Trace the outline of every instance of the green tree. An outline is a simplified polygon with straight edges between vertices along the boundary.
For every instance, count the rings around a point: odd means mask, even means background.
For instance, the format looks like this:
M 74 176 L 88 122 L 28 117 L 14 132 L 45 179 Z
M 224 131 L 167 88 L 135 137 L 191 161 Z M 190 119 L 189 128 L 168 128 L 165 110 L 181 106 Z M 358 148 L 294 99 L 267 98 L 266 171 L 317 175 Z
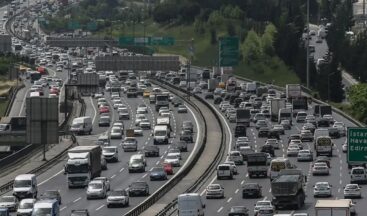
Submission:
M 350 87 L 349 88 L 347 92 L 348 96 L 348 98 L 351 104 L 351 108 L 354 115 L 355 116 L 360 120 L 365 123 L 367 122 L 367 84 L 363 83 L 365 84 L 360 84 L 354 85 Z
M 223 24 L 224 20 L 224 18 L 220 12 L 221 11 L 215 10 L 217 11 L 213 11 L 210 15 L 208 19 L 208 23 L 212 26 L 219 26 Z
M 217 33 L 215 28 L 211 28 L 210 31 L 211 40 L 210 40 L 212 45 L 215 45 L 217 42 Z
M 271 23 L 266 26 L 264 33 L 261 37 L 261 41 L 262 47 L 263 52 L 269 56 L 273 56 L 274 54 L 274 39 L 277 32 L 276 27 L 272 24 Z
M 236 34 L 236 29 L 232 22 L 227 22 L 227 32 L 229 36 L 235 36 Z
M 205 26 L 203 21 L 197 18 L 196 19 L 194 23 L 194 31 L 199 34 L 204 34 L 205 32 Z
M 249 31 L 246 38 L 241 47 L 242 51 L 242 55 L 245 61 L 248 63 L 255 61 L 261 58 L 262 54 L 261 41 L 259 37 L 255 31 L 251 30 L 252 31 Z

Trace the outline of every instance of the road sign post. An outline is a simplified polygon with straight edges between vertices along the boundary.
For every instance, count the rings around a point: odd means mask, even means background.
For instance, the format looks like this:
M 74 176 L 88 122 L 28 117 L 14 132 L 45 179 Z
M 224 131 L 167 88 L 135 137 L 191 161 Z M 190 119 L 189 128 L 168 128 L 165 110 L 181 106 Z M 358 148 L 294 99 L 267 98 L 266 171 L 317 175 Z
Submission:
M 347 139 L 348 144 L 347 159 L 348 163 L 350 162 L 363 163 L 367 162 L 367 128 L 348 128 Z
M 237 37 L 222 37 L 221 39 L 220 37 L 219 50 L 219 62 L 218 60 L 219 65 L 217 66 L 221 67 L 232 66 L 238 65 L 239 57 L 239 38 Z

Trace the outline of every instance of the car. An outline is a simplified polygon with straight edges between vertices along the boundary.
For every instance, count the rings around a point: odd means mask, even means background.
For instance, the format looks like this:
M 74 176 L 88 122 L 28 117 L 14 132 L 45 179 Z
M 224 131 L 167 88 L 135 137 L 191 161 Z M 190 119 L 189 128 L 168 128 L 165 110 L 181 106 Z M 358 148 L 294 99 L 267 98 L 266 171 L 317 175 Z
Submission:
M 179 105 L 177 109 L 177 112 L 180 113 L 187 113 L 187 109 L 185 105 Z
M 207 92 L 206 94 L 205 92 L 204 99 L 214 99 L 214 94 L 211 92 Z
M 342 122 L 334 122 L 333 126 L 331 127 L 336 128 L 340 131 L 339 132 L 340 136 L 346 136 L 346 128 L 344 123 Z
M 143 130 L 147 130 L 151 129 L 151 124 L 149 120 L 147 119 L 142 119 L 139 124 L 139 125 Z
M 291 122 L 288 120 L 282 120 L 280 123 L 280 125 L 282 125 L 285 131 L 286 130 L 291 130 Z
M 99 114 L 104 113 L 109 113 L 110 111 L 109 107 L 107 106 L 100 106 L 99 109 Z
M 217 167 L 217 179 L 219 180 L 224 178 L 233 179 L 233 175 L 234 175 L 233 171 L 233 167 L 229 164 L 219 164 Z
M 137 126 L 132 128 L 134 131 L 134 135 L 137 136 L 143 136 L 143 130 L 140 126 Z
M 302 130 L 307 130 L 311 132 L 313 134 L 316 129 L 316 126 L 312 123 L 307 122 L 302 126 Z M 309 121 L 308 119 L 307 121 Z
M 344 188 L 343 192 L 344 196 L 344 198 L 360 198 L 362 197 L 361 193 L 361 189 L 358 184 L 347 184 Z
M 130 118 L 130 114 L 127 108 L 118 108 L 118 112 L 119 120 L 129 120 Z
M 326 163 L 322 162 L 315 162 L 313 165 L 312 169 L 312 173 L 314 176 L 317 175 L 329 175 L 329 168 Z
M 202 93 L 202 89 L 199 87 L 195 87 L 192 92 L 195 94 L 201 94 Z
M 231 166 L 231 169 L 234 175 L 237 175 L 238 174 L 238 170 L 236 165 L 234 161 L 226 161 L 222 164 L 227 164 Z
M 18 199 L 14 196 L 4 196 L 0 197 L 0 208 L 6 208 L 10 211 L 13 212 L 17 210 L 18 204 Z
M 359 166 L 355 167 L 354 166 L 350 172 L 350 183 L 367 183 L 367 170 L 366 172 L 365 167 Z
M 149 185 L 144 181 L 135 181 L 129 185 L 128 191 L 129 197 L 140 196 L 149 196 Z
M 171 164 L 169 163 L 163 163 L 163 167 L 164 171 L 168 174 L 166 175 L 173 175 L 173 168 Z
M 314 197 L 331 197 L 332 195 L 332 191 L 331 189 L 332 185 L 331 185 L 327 182 L 317 182 L 314 186 L 313 193 Z
M 107 116 L 101 116 L 99 119 L 98 125 L 101 127 L 109 127 L 111 122 L 111 119 L 109 115 Z
M 193 133 L 189 130 L 181 130 L 180 135 L 180 141 L 183 141 L 193 143 Z
M 258 136 L 259 138 L 263 137 L 267 138 L 269 134 L 270 130 L 269 128 L 265 127 L 261 127 L 258 132 Z
M 306 122 L 306 118 L 307 114 L 305 111 L 299 111 L 296 116 L 296 122 Z
M 262 196 L 262 186 L 261 186 L 257 183 L 246 183 L 242 188 L 242 198 L 261 198 Z
M 93 180 L 89 182 L 87 189 L 87 200 L 91 199 L 92 198 L 98 198 L 102 199 L 106 198 L 107 194 L 107 189 L 105 185 L 102 181 L 98 180 Z
M 29 199 L 22 199 L 19 204 L 18 207 L 17 212 L 17 216 L 29 215 L 30 216 L 32 214 L 33 208 L 34 205 L 37 200 L 32 198 L 27 198 Z M 0 211 L 0 215 L 2 215 L 1 213 Z M 6 214 L 5 216 L 7 216 Z
M 244 206 L 232 206 L 229 211 L 228 216 L 249 216 L 249 210 Z
M 110 191 L 111 187 L 110 189 L 110 180 L 106 177 L 104 177 L 100 176 L 102 177 L 97 177 L 92 180 L 99 180 L 103 182 L 105 186 L 107 191 Z
M 123 134 L 123 129 L 122 129 L 119 127 L 113 126 L 111 129 L 110 134 L 110 138 L 113 139 L 121 139 Z
M 131 151 L 137 151 L 138 147 L 138 142 L 136 138 L 134 137 L 125 137 L 124 141 L 123 139 L 122 147 L 124 151 L 124 152 Z
M 137 108 L 137 110 L 141 110 L 141 112 L 146 113 L 148 113 L 148 106 L 147 108 L 146 104 L 142 103 L 143 104 L 139 104 Z
M 41 194 L 40 198 L 41 200 L 50 199 L 54 199 L 58 200 L 59 205 L 61 205 L 61 198 L 60 191 L 58 190 L 46 190 L 45 192 Z
M 328 128 L 329 137 L 333 139 L 337 139 L 341 137 L 340 132 L 339 134 L 339 129 L 335 127 L 330 127 L 332 128 Z
M 178 155 L 174 154 L 167 154 L 164 160 L 164 163 L 169 163 L 173 166 L 175 167 L 179 167 L 181 166 L 180 163 L 180 159 Z
M 209 184 L 206 188 L 205 195 L 207 199 L 214 198 L 224 198 L 224 188 L 219 184 Z
M 301 139 L 302 143 L 304 141 L 308 141 L 312 142 L 314 138 L 313 134 L 312 133 L 310 130 L 301 130 Z
M 126 190 L 112 190 L 107 197 L 107 208 L 109 208 L 112 206 L 120 205 L 124 207 L 130 206 L 129 205 L 129 196 Z
M 144 145 L 143 151 L 144 149 L 144 153 L 146 157 L 159 157 L 160 153 L 160 151 L 159 147 L 152 145 L 146 145 L 145 147 Z
M 297 157 L 297 161 L 313 161 L 313 155 L 311 151 L 307 149 L 303 150 L 299 150 Z
M 274 147 L 273 146 L 269 144 L 266 144 L 261 147 L 261 151 L 259 152 L 269 153 L 273 158 L 275 155 Z
M 74 209 L 72 210 L 71 211 L 71 215 L 69 216 L 90 216 L 88 209 Z
M 183 121 L 182 125 L 181 129 L 182 127 L 182 130 L 188 130 L 192 133 L 193 133 L 193 129 L 194 127 L 192 121 Z
M 299 146 L 297 145 L 289 145 L 287 149 L 287 156 L 291 157 L 292 156 L 297 156 L 300 150 Z
M 275 125 L 274 125 L 272 129 L 272 130 L 277 132 L 282 135 L 286 134 L 285 133 L 283 126 L 279 124 Z
M 315 161 L 316 164 L 316 162 L 320 162 L 327 163 L 325 164 L 329 167 L 327 168 L 331 168 L 330 163 L 330 158 L 326 156 L 318 156 Z
M 263 127 L 268 127 L 267 121 L 265 120 L 258 120 L 255 125 L 255 128 L 258 129 L 262 128 Z
M 254 214 L 256 215 L 258 214 L 260 210 L 266 210 L 274 212 L 275 210 L 274 206 L 272 205 L 271 201 L 267 200 L 263 200 L 261 201 L 257 201 L 254 208 Z
M 279 143 L 277 139 L 267 139 L 265 145 L 269 145 L 273 146 L 274 149 L 279 149 Z
M 347 139 L 346 139 L 342 146 L 342 150 L 345 154 L 348 150 L 348 144 Z
M 117 146 L 107 146 L 102 148 L 102 154 L 104 158 L 105 158 L 107 162 L 112 161 L 117 162 L 119 161 L 119 157 L 118 150 Z
M 151 181 L 158 180 L 166 180 L 168 179 L 167 174 L 164 169 L 163 167 L 153 167 L 150 172 L 150 179 Z
M 139 125 L 141 120 L 143 119 L 147 119 L 145 115 L 146 114 L 136 114 L 135 121 L 135 126 L 138 126 Z
M 326 114 L 322 116 L 322 118 L 328 120 L 330 124 L 334 124 L 335 121 L 332 115 L 328 114 Z
M 182 152 L 187 152 L 188 150 L 187 146 L 188 146 L 187 142 L 185 141 L 177 141 L 179 142 L 175 143 L 172 145 L 173 147 L 178 149 Z
M 107 170 L 107 162 L 103 155 L 101 155 L 101 169 L 103 170 Z

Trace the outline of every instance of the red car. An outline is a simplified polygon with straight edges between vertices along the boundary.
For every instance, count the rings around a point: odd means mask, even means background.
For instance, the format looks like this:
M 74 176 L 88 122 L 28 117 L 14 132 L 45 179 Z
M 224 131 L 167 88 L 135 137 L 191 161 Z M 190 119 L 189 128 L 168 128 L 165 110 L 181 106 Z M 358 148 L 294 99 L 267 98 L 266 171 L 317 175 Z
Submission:
M 109 113 L 110 109 L 109 111 L 109 107 L 105 106 L 101 106 L 100 108 L 99 106 L 99 111 L 100 115 L 102 113 Z
M 59 95 L 59 90 L 56 88 L 51 88 L 50 90 L 50 94 L 54 94 Z
M 169 163 L 164 163 L 164 170 L 167 174 L 168 175 L 173 175 L 173 168 L 171 164 Z

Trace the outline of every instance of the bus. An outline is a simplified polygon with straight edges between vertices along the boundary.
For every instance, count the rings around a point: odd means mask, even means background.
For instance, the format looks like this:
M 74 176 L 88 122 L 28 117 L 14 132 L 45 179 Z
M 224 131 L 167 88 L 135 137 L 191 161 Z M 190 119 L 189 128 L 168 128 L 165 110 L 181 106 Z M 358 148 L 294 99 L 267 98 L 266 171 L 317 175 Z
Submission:
M 269 172 L 269 176 L 271 180 L 275 179 L 279 174 L 280 171 L 284 169 L 292 169 L 296 167 L 289 162 L 291 161 L 287 158 L 275 158 L 274 160 L 273 158 L 270 164 Z

